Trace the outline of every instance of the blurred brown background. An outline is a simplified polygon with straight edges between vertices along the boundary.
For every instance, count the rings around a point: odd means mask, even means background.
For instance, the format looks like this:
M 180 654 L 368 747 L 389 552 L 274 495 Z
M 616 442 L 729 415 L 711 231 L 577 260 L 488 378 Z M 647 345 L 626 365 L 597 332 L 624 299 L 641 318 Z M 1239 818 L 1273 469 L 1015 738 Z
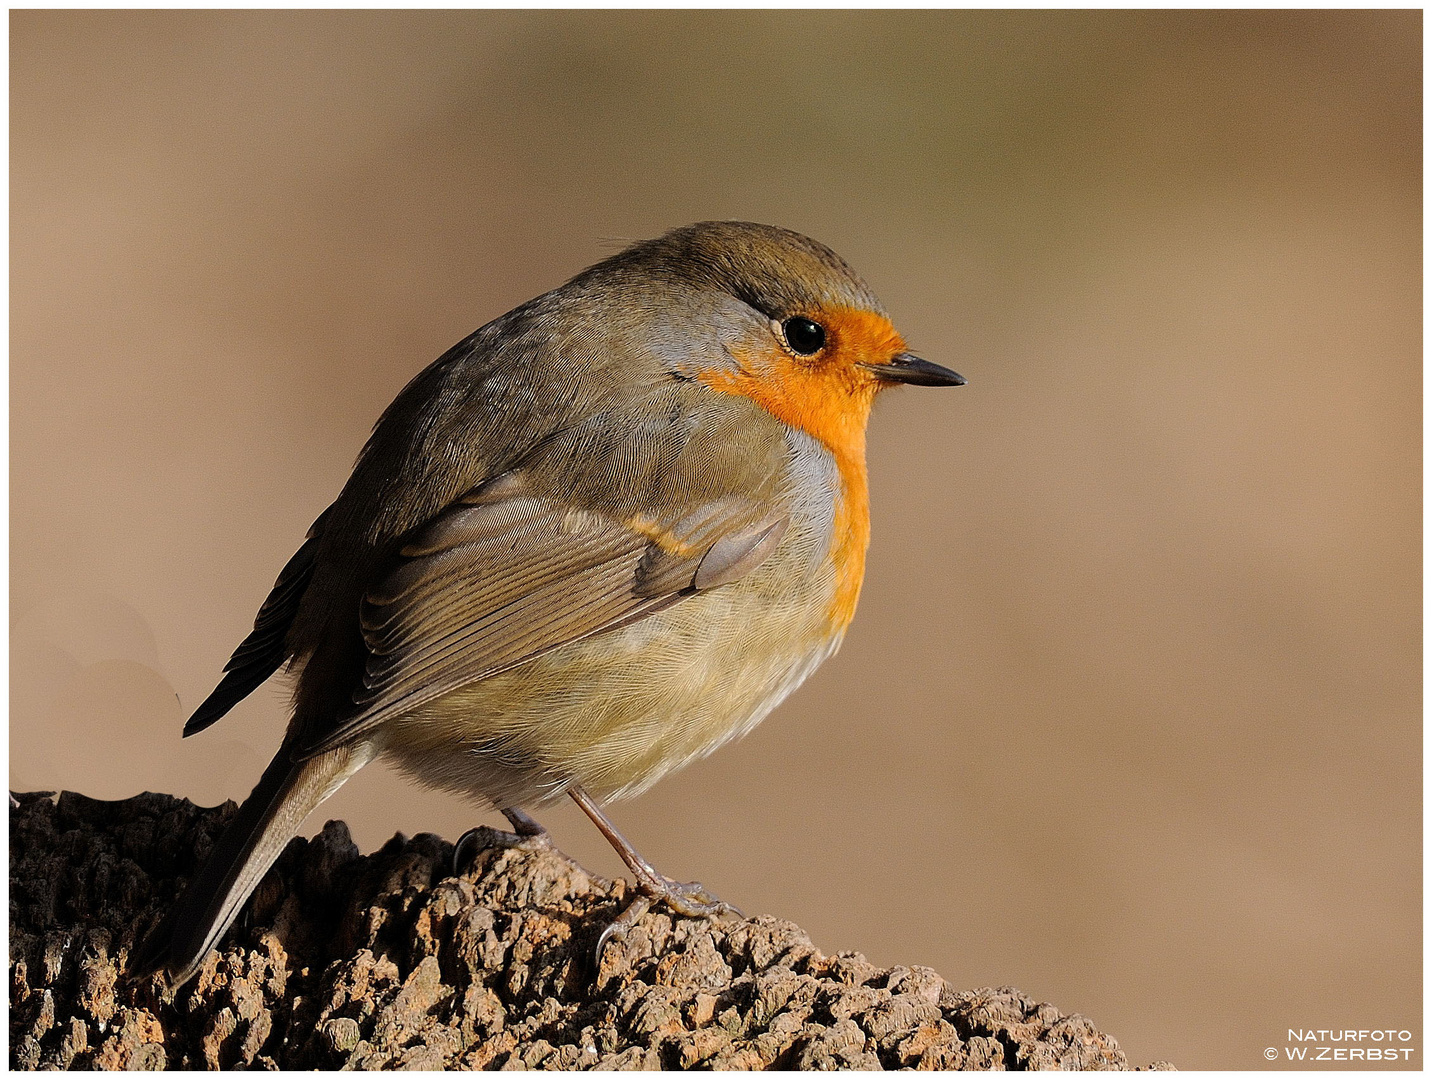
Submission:
M 1410 1029 L 1421 1040 L 1420 689 L 1421 12 L 956 12 L 16 13 L 12 15 L 11 784 L 116 798 L 155 788 L 208 804 L 245 795 L 280 737 L 284 692 L 269 686 L 200 738 L 178 737 L 304 531 L 340 488 L 373 420 L 410 376 L 473 328 L 634 239 L 701 218 L 779 222 L 830 243 L 868 278 L 917 348 L 970 378 L 961 391 L 904 391 L 881 401 L 871 432 L 874 538 L 862 609 L 842 652 L 755 733 L 614 813 L 654 863 L 742 906 L 799 920 L 826 951 L 857 947 L 878 963 L 928 963 L 960 987 L 1008 983 L 1095 1019 L 1137 1061 L 1259 1069 L 1292 1027 Z M 365 849 L 398 830 L 451 836 L 489 816 L 372 767 L 316 814 L 347 818 Z M 607 874 L 620 865 L 575 808 L 545 818 L 567 851 Z

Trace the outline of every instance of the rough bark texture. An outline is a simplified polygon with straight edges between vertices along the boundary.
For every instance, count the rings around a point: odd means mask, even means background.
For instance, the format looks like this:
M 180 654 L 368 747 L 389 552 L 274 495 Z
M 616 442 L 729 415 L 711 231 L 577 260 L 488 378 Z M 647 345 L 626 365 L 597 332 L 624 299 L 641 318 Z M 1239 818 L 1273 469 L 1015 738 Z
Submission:
M 294 840 L 256 892 L 246 916 L 177 996 L 155 979 L 129 980 L 127 958 L 211 848 L 235 804 L 205 810 L 161 794 L 103 803 L 69 792 L 12 796 L 10 835 L 10 1047 L 15 1068 L 759 1068 L 1128 1068 L 1123 1051 L 1089 1022 L 1007 988 L 957 993 L 926 967 L 879 969 L 854 952 L 826 956 L 792 923 L 768 917 L 714 924 L 651 913 L 593 964 L 595 938 L 626 903 L 629 885 L 596 878 L 553 852 L 488 848 L 461 877 L 450 874 L 452 846 L 435 836 L 396 837 L 373 855 L 360 855 L 342 822 L 330 822 L 315 840 Z

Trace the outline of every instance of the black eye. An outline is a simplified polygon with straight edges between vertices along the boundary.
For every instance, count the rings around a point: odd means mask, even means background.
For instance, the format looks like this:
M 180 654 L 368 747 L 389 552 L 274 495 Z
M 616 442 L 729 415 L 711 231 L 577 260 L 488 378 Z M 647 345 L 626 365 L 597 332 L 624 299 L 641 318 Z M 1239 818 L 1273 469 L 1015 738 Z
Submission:
M 793 317 L 785 320 L 781 325 L 785 340 L 792 350 L 801 355 L 811 355 L 819 351 L 825 344 L 825 332 L 822 326 L 807 318 L 801 317 Z

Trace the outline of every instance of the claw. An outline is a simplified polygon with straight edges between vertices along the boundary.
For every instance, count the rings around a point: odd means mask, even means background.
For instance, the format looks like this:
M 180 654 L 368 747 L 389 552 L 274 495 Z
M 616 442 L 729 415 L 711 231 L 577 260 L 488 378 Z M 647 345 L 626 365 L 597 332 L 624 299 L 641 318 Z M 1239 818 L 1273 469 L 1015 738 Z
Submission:
M 597 941 L 594 951 L 594 959 L 596 966 L 600 969 L 605 948 L 608 942 L 614 939 L 620 941 L 625 940 L 629 931 L 650 908 L 651 900 L 645 896 L 637 896 L 615 920 L 604 929 Z
M 650 909 L 653 903 L 660 902 L 677 915 L 689 918 L 707 918 L 744 917 L 738 908 L 713 896 L 699 883 L 681 883 L 662 878 L 655 882 L 639 884 L 643 890 L 610 925 L 605 928 L 597 941 L 594 951 L 594 960 L 599 970 L 606 945 L 612 940 L 624 940 L 629 931 Z
M 691 918 L 703 917 L 712 918 L 727 916 L 744 917 L 739 909 L 713 895 L 699 882 L 680 883 L 665 879 L 660 884 L 664 887 L 656 894 L 656 898 L 661 900 L 676 913 Z
M 452 860 L 452 874 L 457 877 L 468 868 L 478 853 L 489 848 L 510 848 L 524 850 L 535 850 L 551 848 L 553 844 L 545 828 L 521 810 L 514 808 L 504 808 L 502 812 L 514 824 L 514 831 L 509 832 L 486 826 L 478 826 L 465 832 L 455 843 Z
M 491 834 L 495 831 L 486 826 L 478 826 L 463 833 L 455 843 L 453 851 L 451 870 L 453 876 L 460 876 L 468 868 L 478 852 L 494 845 Z

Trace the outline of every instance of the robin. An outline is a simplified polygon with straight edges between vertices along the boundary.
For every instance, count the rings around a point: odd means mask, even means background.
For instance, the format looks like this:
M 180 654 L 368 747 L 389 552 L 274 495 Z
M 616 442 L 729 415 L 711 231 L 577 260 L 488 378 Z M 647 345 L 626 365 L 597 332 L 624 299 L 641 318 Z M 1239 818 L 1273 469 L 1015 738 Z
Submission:
M 490 803 L 512 822 L 511 842 L 547 842 L 526 809 L 570 796 L 606 836 L 636 878 L 638 898 L 601 937 L 622 933 L 656 901 L 687 917 L 735 911 L 696 885 L 662 876 L 618 833 L 598 803 L 634 795 L 755 726 L 838 647 L 857 607 L 869 534 L 865 433 L 872 401 L 884 387 L 962 385 L 962 376 L 912 354 L 868 286 L 829 248 L 789 230 L 743 222 L 703 222 L 636 244 L 479 329 L 413 378 L 381 416 L 347 483 L 282 571 L 217 687 L 185 724 L 186 737 L 207 728 L 285 664 L 296 678 L 293 715 L 280 749 L 196 876 L 135 961 L 140 973 L 166 969 L 174 986 L 190 979 L 309 812 L 379 754 L 422 783 Z

